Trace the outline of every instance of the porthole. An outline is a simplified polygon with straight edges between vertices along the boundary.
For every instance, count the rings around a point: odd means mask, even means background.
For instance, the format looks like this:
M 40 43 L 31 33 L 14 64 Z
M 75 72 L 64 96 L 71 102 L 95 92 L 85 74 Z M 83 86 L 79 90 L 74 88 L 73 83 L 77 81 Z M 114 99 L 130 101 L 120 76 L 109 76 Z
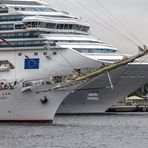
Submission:
M 4 85 L 3 81 L 2 83 L 1 81 L 0 85 Z
M 22 53 L 18 53 L 18 56 L 22 56 Z
M 43 55 L 47 55 L 47 52 L 44 52 Z
M 57 55 L 57 52 L 53 52 L 53 55 Z
M 34 55 L 37 56 L 39 54 L 36 52 L 34 52 Z

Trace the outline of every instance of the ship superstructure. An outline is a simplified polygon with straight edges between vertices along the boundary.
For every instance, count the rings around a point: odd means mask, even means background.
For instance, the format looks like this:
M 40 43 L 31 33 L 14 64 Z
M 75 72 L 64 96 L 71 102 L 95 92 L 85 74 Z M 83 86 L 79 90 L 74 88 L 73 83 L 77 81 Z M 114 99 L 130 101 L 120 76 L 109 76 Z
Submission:
M 11 51 L 16 50 L 14 59 L 9 60 L 14 64 L 16 59 L 20 63 L 16 66 L 19 71 L 15 72 L 15 73 L 20 80 L 24 75 L 30 77 L 31 75 L 26 72 L 23 68 L 20 73 L 20 69 L 24 67 L 24 63 L 23 58 L 26 56 L 34 58 L 40 58 L 39 64 L 43 66 L 38 69 L 43 75 L 43 69 L 48 69 L 51 75 L 56 73 L 59 75 L 63 71 L 68 74 L 71 73 L 72 69 L 87 69 L 97 67 L 103 63 L 98 61 L 100 60 L 107 61 L 105 62 L 112 61 L 122 59 L 123 56 L 116 54 L 117 49 L 104 43 L 101 41 L 90 35 L 89 30 L 90 27 L 88 23 L 81 20 L 71 15 L 66 12 L 60 11 L 47 7 L 47 5 L 40 1 L 24 1 L 16 0 L 18 1 L 4 0 L 1 1 L 0 34 L 1 38 L 7 42 L 1 41 L 1 46 L 0 44 L 1 51 L 10 51 L 10 59 L 11 57 Z M 49 62 L 48 68 L 46 63 L 48 60 Z M 55 60 L 49 60 L 50 58 Z M 102 56 L 104 54 L 107 56 Z

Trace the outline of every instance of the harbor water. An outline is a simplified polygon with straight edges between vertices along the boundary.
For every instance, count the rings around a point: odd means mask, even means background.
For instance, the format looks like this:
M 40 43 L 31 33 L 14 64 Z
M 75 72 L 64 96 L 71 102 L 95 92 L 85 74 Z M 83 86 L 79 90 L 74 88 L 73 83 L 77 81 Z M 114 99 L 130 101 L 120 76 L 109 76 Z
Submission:
M 148 148 L 148 114 L 132 114 L 125 113 L 123 114 L 105 114 L 101 115 L 77 116 L 56 116 L 55 120 L 53 125 L 45 124 L 0 124 L 0 148 L 140 148 L 138 147 L 144 148 Z

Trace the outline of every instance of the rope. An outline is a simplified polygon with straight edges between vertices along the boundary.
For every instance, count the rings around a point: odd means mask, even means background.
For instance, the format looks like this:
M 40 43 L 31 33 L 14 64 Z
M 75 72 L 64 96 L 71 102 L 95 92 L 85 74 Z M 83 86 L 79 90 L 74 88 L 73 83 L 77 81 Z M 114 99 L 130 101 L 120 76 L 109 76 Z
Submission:
M 137 90 L 138 91 L 133 92 L 136 93 L 138 96 L 143 97 L 144 95 L 144 94 Z
M 127 28 L 120 20 L 116 17 L 107 9 L 97 0 L 95 0 L 105 11 L 105 12 L 109 14 L 109 17 L 110 15 L 113 19 L 114 20 L 119 23 L 122 27 L 123 28 L 132 36 L 134 37 L 132 38 L 134 38 L 140 43 L 143 45 L 145 44 L 140 40 L 139 39 L 136 35 Z
M 125 35 L 119 31 L 105 20 L 97 15 L 91 10 L 84 5 L 78 1 L 76 2 L 80 4 L 78 5 L 80 5 L 84 8 L 88 10 L 92 15 L 101 20 L 106 24 L 112 29 L 117 32 L 120 36 L 124 37 L 125 39 L 129 41 L 134 45 L 137 47 L 140 45 L 137 45 L 137 43 Z
M 66 58 L 60 51 L 57 51 L 65 60 L 71 67 L 75 73 L 76 72 L 78 75 L 78 71 L 77 73 L 76 69 L 71 62 L 67 59 Z

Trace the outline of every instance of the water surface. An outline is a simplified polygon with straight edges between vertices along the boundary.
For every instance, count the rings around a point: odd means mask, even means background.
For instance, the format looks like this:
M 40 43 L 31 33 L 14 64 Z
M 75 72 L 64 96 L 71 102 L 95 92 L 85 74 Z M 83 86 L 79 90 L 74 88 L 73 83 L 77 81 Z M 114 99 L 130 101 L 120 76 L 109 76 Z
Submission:
M 53 125 L 44 124 L 40 125 L 22 124 L 0 124 L 0 148 L 51 148 L 109 148 L 148 148 L 148 114 L 115 114 L 113 115 L 108 115 L 74 116 L 58 116 L 56 117 Z

